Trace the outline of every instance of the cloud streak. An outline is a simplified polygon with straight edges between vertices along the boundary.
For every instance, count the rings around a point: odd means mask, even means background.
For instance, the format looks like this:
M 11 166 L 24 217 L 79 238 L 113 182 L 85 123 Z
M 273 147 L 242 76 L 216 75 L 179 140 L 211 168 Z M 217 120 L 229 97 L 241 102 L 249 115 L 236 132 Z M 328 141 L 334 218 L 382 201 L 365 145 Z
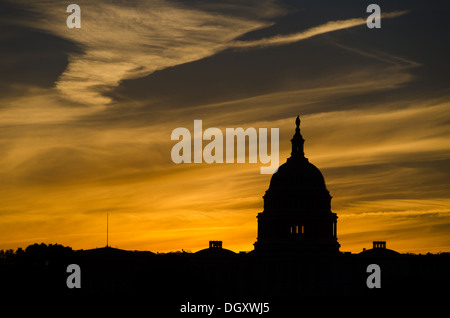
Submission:
M 231 47 L 240 48 L 253 48 L 283 45 L 293 43 L 327 33 L 346 29 L 367 24 L 366 23 L 366 19 L 360 18 L 356 18 L 352 19 L 331 21 L 321 25 L 310 28 L 304 31 L 286 35 L 278 35 L 273 37 L 260 39 L 261 40 L 247 41 L 235 41 L 230 44 Z M 393 12 L 383 13 L 381 18 L 393 18 L 401 16 L 409 12 L 407 11 L 395 11 Z

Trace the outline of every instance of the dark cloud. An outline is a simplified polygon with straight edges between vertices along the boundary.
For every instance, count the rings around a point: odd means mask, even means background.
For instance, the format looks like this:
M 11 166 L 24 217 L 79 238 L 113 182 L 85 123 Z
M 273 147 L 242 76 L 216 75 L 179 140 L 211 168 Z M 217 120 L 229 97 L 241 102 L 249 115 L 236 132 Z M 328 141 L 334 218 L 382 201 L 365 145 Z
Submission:
M 21 25 L 21 21 L 27 21 L 37 20 L 41 17 L 35 12 L 28 10 L 27 7 L 14 4 L 10 2 L 2 2 L 0 5 L 0 29 L 9 31 L 1 34 L 0 41 L 0 45 L 2 49 L 0 52 L 0 67 L 2 71 L 0 74 L 1 91 L 3 96 L 14 95 L 20 95 L 23 91 L 22 87 L 31 86 L 43 88 L 53 87 L 55 82 L 68 65 L 68 52 L 81 52 L 81 48 L 74 43 L 67 40 L 43 31 Z
M 152 108 L 157 107 L 182 108 L 197 105 L 220 102 L 265 94 L 281 90 L 300 89 L 306 89 L 329 84 L 336 83 L 339 79 L 327 78 L 331 75 L 339 78 L 339 74 L 350 73 L 361 65 L 383 65 L 378 61 L 374 61 L 367 57 L 350 52 L 329 44 L 325 39 L 312 39 L 299 43 L 293 44 L 288 47 L 277 47 L 260 50 L 255 49 L 238 51 L 230 50 L 202 60 L 159 71 L 142 79 L 124 81 L 117 90 L 117 94 L 125 100 L 131 98 L 149 100 Z
M 426 6 L 417 2 L 379 3 L 384 10 L 410 10 L 408 14 L 397 18 L 383 20 L 382 29 L 371 30 L 364 26 L 330 33 L 289 45 L 259 49 L 230 49 L 201 60 L 161 70 L 143 78 L 125 81 L 109 95 L 122 102 L 130 99 L 143 101 L 146 105 L 141 111 L 151 110 L 176 109 L 261 95 L 282 90 L 305 89 L 329 86 L 337 83 L 350 82 L 353 74 L 366 73 L 368 77 L 384 79 L 401 73 L 407 78 L 405 82 L 385 88 L 382 94 L 375 86 L 373 91 L 354 92 L 339 96 L 325 103 L 321 100 L 301 110 L 304 114 L 315 113 L 337 109 L 341 110 L 366 107 L 382 107 L 384 103 L 396 100 L 420 100 L 448 94 L 447 58 L 450 54 L 449 34 L 442 26 L 446 13 L 445 9 Z M 355 6 L 353 1 L 345 1 L 339 5 L 325 1 L 317 2 L 287 2 L 293 9 L 281 17 L 275 18 L 273 26 L 247 34 L 239 39 L 248 40 L 294 32 L 332 20 L 367 16 L 365 3 Z M 279 119 L 288 114 L 280 112 Z
M 450 190 L 450 171 L 448 168 L 450 165 L 450 160 L 446 159 L 442 160 L 406 161 L 387 162 L 380 164 L 374 164 L 358 166 L 352 166 L 322 169 L 329 180 L 336 180 L 336 183 L 329 185 L 330 190 L 336 198 L 344 197 L 351 193 L 353 199 L 347 202 L 349 205 L 358 201 L 366 201 L 388 199 L 394 199 L 398 200 L 409 199 L 422 199 L 446 197 Z M 349 175 L 355 175 L 354 181 L 350 182 Z M 343 184 L 337 180 L 346 180 Z

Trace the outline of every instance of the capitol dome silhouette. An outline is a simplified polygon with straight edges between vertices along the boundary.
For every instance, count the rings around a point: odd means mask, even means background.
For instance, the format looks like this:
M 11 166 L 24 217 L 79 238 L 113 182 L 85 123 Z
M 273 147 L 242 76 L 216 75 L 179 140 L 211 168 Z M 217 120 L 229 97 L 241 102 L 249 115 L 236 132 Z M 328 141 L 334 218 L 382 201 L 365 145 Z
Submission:
M 255 246 L 255 252 L 284 252 L 333 253 L 338 252 L 340 246 L 337 240 L 337 215 L 331 211 L 331 197 L 326 187 L 324 178 L 319 169 L 308 161 L 304 154 L 304 140 L 300 132 L 300 118 L 297 116 L 295 134 L 291 140 L 292 146 L 291 156 L 278 169 L 272 176 L 269 188 L 263 197 L 264 201 L 264 211 L 258 214 L 258 237 Z
M 280 190 L 303 189 L 301 190 L 313 189 L 317 190 L 324 189 L 326 190 L 325 182 L 322 174 L 318 168 L 309 162 L 298 162 L 301 160 L 289 158 L 287 162 L 280 166 L 276 172 L 272 177 L 269 188 L 271 191 Z

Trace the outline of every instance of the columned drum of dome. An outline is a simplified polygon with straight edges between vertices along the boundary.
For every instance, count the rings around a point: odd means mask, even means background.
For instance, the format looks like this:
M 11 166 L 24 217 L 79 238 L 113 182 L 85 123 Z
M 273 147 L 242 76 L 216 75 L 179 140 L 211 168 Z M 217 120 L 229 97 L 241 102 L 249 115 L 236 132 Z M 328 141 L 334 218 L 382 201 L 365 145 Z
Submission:
M 312 164 L 305 157 L 303 148 L 304 140 L 300 132 L 300 120 L 297 116 L 295 134 L 291 140 L 292 146 L 291 157 L 273 174 L 269 188 L 263 197 L 264 201 L 264 211 L 258 214 L 258 234 L 257 241 L 254 245 L 257 252 L 295 252 L 318 253 L 338 253 L 340 245 L 337 240 L 337 215 L 331 211 L 331 197 L 326 187 L 322 172 Z

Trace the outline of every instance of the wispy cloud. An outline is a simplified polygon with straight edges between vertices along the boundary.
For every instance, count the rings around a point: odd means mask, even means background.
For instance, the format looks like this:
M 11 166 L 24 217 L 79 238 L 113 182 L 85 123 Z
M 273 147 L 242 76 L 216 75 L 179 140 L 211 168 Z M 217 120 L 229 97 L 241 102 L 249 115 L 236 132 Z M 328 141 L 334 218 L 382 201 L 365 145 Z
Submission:
M 268 22 L 261 16 L 269 16 L 274 7 L 269 0 L 258 5 L 257 14 L 252 18 L 217 14 L 213 11 L 205 11 L 162 0 L 135 1 L 132 6 L 125 6 L 121 2 L 99 1 L 80 2 L 82 25 L 81 29 L 68 29 L 64 20 L 68 15 L 57 1 L 44 1 L 25 4 L 45 17 L 40 20 L 34 20 L 27 22 L 35 28 L 41 29 L 74 42 L 82 48 L 82 52 L 69 52 L 69 63 L 66 69 L 56 82 L 56 89 L 70 100 L 91 105 L 103 105 L 111 102 L 111 98 L 104 95 L 124 80 L 142 77 L 162 69 L 207 57 L 223 49 L 224 44 L 247 32 L 266 26 Z
M 239 7 L 243 10 L 250 10 L 254 15 L 221 15 L 209 10 L 184 6 L 164 0 L 135 1 L 132 6 L 125 6 L 120 2 L 92 1 L 79 3 L 82 9 L 82 29 L 68 29 L 65 25 L 65 19 L 67 15 L 56 1 L 46 0 L 27 5 L 43 16 L 41 20 L 32 20 L 28 22 L 35 28 L 41 29 L 74 42 L 82 48 L 82 52 L 69 52 L 69 64 L 56 82 L 56 89 L 64 96 L 72 101 L 101 107 L 113 101 L 107 94 L 123 80 L 144 77 L 156 71 L 205 58 L 228 48 L 260 47 L 287 44 L 303 40 L 317 35 L 358 26 L 366 23 L 365 19 L 360 18 L 345 20 L 333 21 L 293 34 L 283 35 L 252 41 L 234 41 L 238 37 L 251 31 L 272 25 L 269 19 L 282 11 L 270 1 L 258 2 L 257 8 Z M 383 14 L 383 18 L 392 18 L 403 15 L 407 11 L 397 11 Z
M 278 35 L 273 37 L 250 41 L 234 41 L 229 45 L 233 47 L 240 47 L 245 48 L 283 45 L 300 41 L 319 35 L 327 33 L 350 28 L 366 24 L 366 19 L 359 18 L 345 20 L 331 21 L 321 25 L 313 27 L 303 31 L 291 34 L 283 35 Z M 393 18 L 401 16 L 409 12 L 407 11 L 396 11 L 392 12 L 389 12 L 382 14 L 382 18 Z

